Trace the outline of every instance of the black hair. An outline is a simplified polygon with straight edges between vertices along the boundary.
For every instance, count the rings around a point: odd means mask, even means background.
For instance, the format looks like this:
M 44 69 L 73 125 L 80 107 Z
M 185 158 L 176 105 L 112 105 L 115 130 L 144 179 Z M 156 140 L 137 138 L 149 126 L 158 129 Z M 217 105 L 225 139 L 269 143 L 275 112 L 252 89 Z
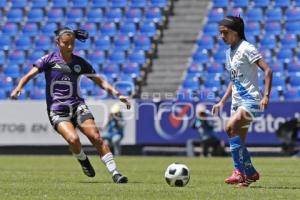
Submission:
M 58 29 L 54 31 L 55 35 L 56 35 L 56 39 L 57 39 L 64 33 L 69 33 L 74 34 L 75 38 L 82 42 L 85 42 L 87 38 L 88 40 L 89 35 L 87 31 L 82 29 L 73 30 L 68 27 L 65 27 Z
M 221 25 L 226 27 L 238 33 L 238 35 L 241 39 L 246 40 L 245 32 L 244 30 L 245 28 L 243 19 L 239 16 L 226 16 L 224 19 L 219 22 L 219 26 Z

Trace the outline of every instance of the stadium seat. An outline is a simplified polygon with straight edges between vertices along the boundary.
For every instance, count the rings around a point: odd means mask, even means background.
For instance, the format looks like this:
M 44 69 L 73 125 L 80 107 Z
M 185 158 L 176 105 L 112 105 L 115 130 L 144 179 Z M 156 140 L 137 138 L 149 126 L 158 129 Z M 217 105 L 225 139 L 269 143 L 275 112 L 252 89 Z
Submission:
M 148 8 L 145 12 L 144 17 L 145 15 L 145 19 L 143 20 L 150 22 L 154 22 L 156 24 L 160 24 L 163 18 L 163 17 L 159 8 Z
M 285 77 L 280 73 L 274 73 L 273 76 L 272 86 L 275 87 L 285 87 L 286 83 L 285 81 Z
M 57 30 L 57 28 L 58 28 L 56 23 L 49 23 L 45 24 L 42 28 L 41 26 L 41 35 L 44 36 L 48 36 L 52 37 L 51 36 L 53 37 L 55 35 L 53 30 Z
M 66 21 L 68 23 L 77 23 L 81 22 L 83 17 L 83 13 L 82 9 L 78 8 L 73 8 L 67 12 Z
M 275 35 L 268 35 L 267 37 L 263 37 L 260 42 L 261 46 L 265 48 L 274 49 L 276 48 L 277 43 Z
M 282 61 L 278 60 L 268 63 L 270 67 L 274 73 L 284 73 L 284 65 Z
M 298 7 L 291 7 L 293 8 L 289 8 L 286 10 L 285 19 L 287 22 L 292 21 L 299 21 L 300 19 L 300 8 Z
M 203 33 L 206 35 L 217 36 L 219 34 L 218 25 L 217 23 L 209 23 L 205 24 L 205 25 L 203 29 Z
M 291 4 L 290 0 L 274 0 L 274 6 L 277 7 L 289 7 Z
M 150 0 L 149 3 L 150 8 L 151 7 L 166 8 L 168 5 L 168 0 Z
M 221 21 L 224 17 L 224 13 L 223 9 L 217 8 L 218 9 L 213 9 L 209 11 L 208 16 L 208 22 L 217 22 Z
M 121 50 L 117 49 L 115 51 L 110 54 L 108 58 L 108 62 L 115 64 L 122 65 L 125 61 L 126 58 L 125 55 L 124 51 L 119 51 Z
M 93 90 L 92 95 L 95 99 L 106 99 L 108 98 L 108 94 L 107 91 L 106 91 L 101 88 L 97 86 L 95 86 Z
M 300 71 L 296 72 L 298 73 L 290 73 L 289 76 L 289 82 L 291 87 L 294 87 L 300 89 L 300 73 L 299 73 Z M 298 67 L 300 67 L 299 63 L 298 62 Z
M 279 101 L 280 100 L 280 96 L 278 90 L 274 88 L 274 89 L 271 90 L 270 95 L 270 99 L 273 101 Z
M 260 26 L 258 22 L 250 21 L 251 22 L 247 22 L 245 29 L 246 35 L 253 35 L 257 36 L 260 35 Z
M 12 78 L 5 74 L 1 73 L 0 74 L 0 86 L 1 90 L 0 91 L 2 91 L 6 93 L 6 92 L 10 92 L 13 88 L 14 87 Z
M 182 88 L 185 89 L 189 89 L 194 90 L 194 91 L 199 89 L 199 83 L 197 79 L 187 79 L 189 80 L 185 80 L 182 84 Z
M 26 65 L 27 66 L 23 66 L 21 70 L 21 74 L 24 75 L 28 73 L 32 68 L 32 66 Z
M 8 62 L 11 64 L 21 64 L 25 63 L 25 55 L 24 51 L 16 50 L 12 52 L 8 55 Z
M 254 9 L 249 9 L 247 12 L 246 16 L 247 22 L 253 21 L 258 22 L 260 22 L 263 18 L 263 12 L 261 8 L 252 8 Z
M 2 35 L 0 38 L 0 50 L 9 50 L 11 45 L 11 38 L 10 36 Z
M 270 4 L 271 6 L 271 4 L 270 0 L 253 0 L 254 6 L 257 7 L 268 7 Z
M 75 43 L 75 48 L 80 51 L 81 50 L 90 50 L 91 48 L 91 44 L 90 40 L 85 40 L 87 41 L 83 42 L 76 40 Z
M 64 8 L 64 9 L 68 7 L 69 5 L 68 0 L 52 0 L 52 7 L 55 8 Z
M 88 22 L 83 25 L 82 26 L 83 29 L 87 31 L 88 31 L 89 35 L 89 36 L 94 37 L 96 37 L 98 34 L 97 27 L 95 23 Z
M 19 23 L 23 21 L 23 11 L 21 9 L 17 8 L 12 8 L 14 9 L 9 10 L 6 15 L 7 19 L 7 22 Z
M 129 96 L 134 95 L 135 87 L 133 82 L 123 81 L 119 81 L 115 83 L 114 86 L 122 95 Z
M 131 44 L 129 38 L 126 36 L 121 35 L 116 37 L 115 38 L 114 47 L 116 50 L 127 51 L 131 48 Z
M 297 48 L 298 44 L 297 37 L 293 34 L 287 34 L 283 36 L 281 40 L 282 49 L 283 48 Z
M 208 62 L 209 61 L 209 57 L 207 51 L 201 51 L 199 52 L 195 52 L 192 57 L 194 62 L 198 63 L 202 63 L 203 64 Z
M 226 52 L 224 51 L 230 47 L 220 38 L 217 40 L 217 46 L 216 51 L 220 51 L 224 53 Z
M 96 0 L 91 0 L 92 5 L 90 6 L 93 8 L 100 8 L 104 10 L 106 9 L 107 6 L 108 8 L 109 3 L 108 5 L 108 0 L 100 0 L 102 1 Z
M 270 9 L 268 9 L 265 14 L 266 18 L 265 16 L 266 23 L 273 21 L 279 21 L 279 23 L 282 19 L 282 9 L 277 7 Z
M 146 57 L 144 51 L 141 51 L 137 50 L 139 51 L 134 51 L 128 55 L 128 62 L 135 63 L 139 63 L 137 64 L 144 65 L 146 62 Z
M 280 22 L 271 21 L 273 22 L 266 23 L 265 26 L 265 31 L 266 33 L 264 34 L 269 35 L 280 35 L 282 30 Z
M 132 36 L 136 35 L 136 27 L 134 23 L 130 23 L 131 22 L 127 23 L 122 23 L 119 30 L 120 33 L 118 34 L 130 37 L 134 37 Z
M 30 98 L 33 100 L 42 100 L 46 98 L 45 89 L 42 89 L 34 87 L 31 91 L 30 94 Z
M 19 50 L 30 50 L 32 47 L 32 42 L 30 38 L 31 37 L 25 36 L 20 36 L 17 40 L 16 38 L 15 44 L 15 48 Z
M 105 53 L 103 51 L 99 50 L 97 50 L 93 51 L 94 52 L 88 54 L 87 58 L 91 63 L 100 64 L 104 64 L 105 60 Z
M 129 75 L 133 78 L 139 78 L 141 75 L 141 73 L 139 65 L 136 63 L 127 63 L 123 66 L 122 71 L 123 73 Z
M 152 49 L 152 45 L 151 40 L 146 36 L 140 35 L 136 37 L 134 41 L 134 48 L 137 50 L 142 50 L 146 52 L 150 52 Z
M 143 9 L 147 7 L 147 0 L 131 0 L 131 5 L 129 5 L 133 8 L 142 8 Z
M 285 62 L 286 63 L 290 62 L 293 58 L 293 53 L 291 49 L 281 48 L 277 54 L 277 59 L 278 59 Z
M 111 3 L 111 7 L 114 8 L 123 8 L 127 7 L 128 3 L 127 0 L 112 0 Z
M 197 41 L 198 47 L 200 49 L 207 49 L 212 50 L 214 47 L 214 41 L 212 37 L 208 35 L 202 35 L 201 38 L 200 37 Z
M 60 8 L 52 8 L 52 9 L 48 11 L 48 16 L 47 14 L 48 20 L 48 22 L 53 22 L 57 23 L 65 21 L 64 20 L 64 14 L 62 9 Z M 62 0 L 58 0 L 60 1 Z
M 89 0 L 72 0 L 72 7 L 75 8 L 87 8 L 89 5 Z
M 142 16 L 142 12 L 141 9 L 137 8 L 130 8 L 130 9 L 126 11 L 125 16 L 125 20 L 128 22 L 132 22 L 137 23 L 141 21 L 143 14 Z
M 13 8 L 20 8 L 25 9 L 27 6 L 28 8 L 29 2 L 28 0 L 11 0 L 12 9 Z
M 227 17 L 228 15 L 235 16 L 239 16 L 243 18 L 244 18 L 244 12 L 242 8 L 240 7 L 235 8 L 237 7 L 235 7 L 233 8 L 228 10 L 227 13 Z
M 111 43 L 109 37 L 105 37 L 105 36 L 103 37 L 99 37 L 97 40 L 96 38 L 95 45 L 96 50 L 106 51 L 104 52 L 108 53 L 108 51 L 109 51 L 111 47 Z
M 103 18 L 103 13 L 101 9 L 99 8 L 94 8 L 90 10 L 87 15 L 87 22 L 92 23 L 98 23 L 102 22 Z
M 295 88 L 288 88 L 288 89 L 284 91 L 283 95 L 284 95 L 285 100 L 292 101 L 299 100 L 300 98 L 300 94 L 299 89 Z
M 92 93 L 92 92 L 94 88 L 94 82 L 89 78 L 85 76 L 81 76 L 80 79 L 80 91 L 83 93 Z
M 105 15 L 105 19 L 107 22 L 118 23 L 120 22 L 123 16 L 122 14 L 122 10 L 119 8 L 113 8 L 115 9 L 111 9 L 107 11 Z
M 143 23 L 140 28 L 140 34 L 148 37 L 153 38 L 156 36 L 157 32 L 156 27 L 154 23 L 150 22 L 151 23 Z
M 43 36 L 38 37 L 35 41 L 35 49 L 38 50 L 51 50 L 52 48 L 52 43 L 49 37 Z
M 47 7 L 49 3 L 48 0 L 32 0 L 32 5 L 31 3 L 32 8 L 46 8 Z
M 44 77 L 45 76 L 37 76 L 35 79 L 35 85 L 36 87 L 41 89 L 45 89 L 46 85 L 46 81 Z
M 233 0 L 232 3 L 233 1 L 233 6 L 236 7 L 245 8 L 249 6 L 249 0 Z
M 300 5 L 300 0 L 294 0 L 295 6 L 299 7 Z
M 223 73 L 224 71 L 223 67 L 220 63 L 216 62 L 212 62 L 214 63 L 208 64 L 207 71 L 209 73 L 215 74 L 216 73 Z
M 41 22 L 44 20 L 44 14 L 42 9 L 38 8 L 33 8 L 35 9 L 31 9 L 28 13 L 27 18 L 27 22 L 31 23 L 32 22 L 36 23 Z
M 6 36 L 13 36 L 13 37 L 17 35 L 18 33 L 18 27 L 16 23 L 15 23 L 7 22 L 9 23 L 4 24 L 1 29 L 2 34 Z
M 285 29 L 287 34 L 291 34 L 300 35 L 300 29 L 297 27 L 300 27 L 300 22 L 298 21 L 288 21 L 290 22 L 286 22 L 285 25 Z
M 188 73 L 192 73 L 194 74 L 198 73 L 199 74 L 204 72 L 204 68 L 202 64 L 198 63 L 191 63 L 188 67 Z
M 227 7 L 229 3 L 229 1 L 227 0 L 214 0 L 212 1 L 213 3 L 213 7 L 216 8 L 227 8 Z
M 272 53 L 270 49 L 266 48 L 260 48 L 260 50 L 259 51 L 262 56 L 267 62 L 271 62 L 272 58 Z
M 0 53 L 0 65 L 3 65 L 4 64 L 6 60 L 4 51 L 1 50 Z
M 113 63 L 108 63 L 103 66 L 103 71 L 104 75 L 114 77 L 112 78 L 116 78 L 118 75 L 120 71 L 120 69 L 118 65 L 119 64 Z
M 106 22 L 102 24 L 100 29 L 101 35 L 105 37 L 105 36 L 114 37 L 116 35 L 117 31 L 116 25 L 114 23 L 108 22 Z
M 8 64 L 4 69 L 3 71 L 5 75 L 12 78 L 16 78 L 20 77 L 21 73 L 20 75 L 20 69 L 18 65 L 16 64 Z
M 35 23 L 28 23 L 24 25 L 22 29 L 22 35 L 25 36 L 35 36 L 39 34 L 39 30 L 37 24 Z
M 287 69 L 289 73 L 300 72 L 300 62 L 299 61 L 296 61 L 289 63 L 287 67 Z

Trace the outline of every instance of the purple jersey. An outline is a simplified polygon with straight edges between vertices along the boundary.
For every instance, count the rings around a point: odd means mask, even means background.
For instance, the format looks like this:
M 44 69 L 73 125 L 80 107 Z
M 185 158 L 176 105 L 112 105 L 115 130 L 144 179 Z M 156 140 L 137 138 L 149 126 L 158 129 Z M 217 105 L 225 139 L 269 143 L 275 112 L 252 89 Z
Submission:
M 84 103 L 84 99 L 79 96 L 78 86 L 79 82 L 79 76 L 83 74 L 95 74 L 95 71 L 91 65 L 86 61 L 82 58 L 76 55 L 72 54 L 72 60 L 70 63 L 66 63 L 61 56 L 59 52 L 53 52 L 42 57 L 36 61 L 33 66 L 38 68 L 39 73 L 44 72 L 46 81 L 46 92 L 47 106 L 48 110 L 64 110 L 68 108 L 72 109 L 80 104 Z

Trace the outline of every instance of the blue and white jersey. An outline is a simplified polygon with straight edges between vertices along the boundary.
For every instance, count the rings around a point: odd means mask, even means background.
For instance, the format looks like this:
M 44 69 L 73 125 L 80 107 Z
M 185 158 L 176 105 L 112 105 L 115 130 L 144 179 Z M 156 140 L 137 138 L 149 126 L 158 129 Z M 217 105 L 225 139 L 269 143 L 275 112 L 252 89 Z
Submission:
M 247 41 L 243 40 L 237 47 L 237 48 L 233 50 L 230 47 L 226 52 L 226 70 L 228 70 L 230 74 L 230 78 L 233 84 L 232 89 L 232 104 L 237 105 L 246 102 L 251 103 L 258 104 L 261 98 L 258 86 L 258 68 L 255 62 L 263 57 L 261 55 L 258 51 L 254 46 Z

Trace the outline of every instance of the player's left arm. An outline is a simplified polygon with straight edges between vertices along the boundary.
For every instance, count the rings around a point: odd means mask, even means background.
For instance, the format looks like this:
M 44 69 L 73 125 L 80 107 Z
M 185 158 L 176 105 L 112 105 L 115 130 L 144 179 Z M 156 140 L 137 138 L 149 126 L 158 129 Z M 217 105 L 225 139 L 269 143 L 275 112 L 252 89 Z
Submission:
M 261 110 L 265 110 L 267 107 L 269 101 L 270 91 L 271 93 L 272 81 L 272 71 L 268 64 L 261 58 L 255 62 L 259 68 L 263 70 L 265 75 L 264 78 L 265 79 L 264 92 L 263 97 L 260 103 L 260 108 Z
M 127 109 L 130 109 L 131 105 L 131 104 L 128 97 L 126 96 L 120 95 L 122 94 L 118 91 L 111 85 L 105 80 L 99 76 L 94 76 L 88 77 L 92 80 L 99 86 L 105 90 L 112 95 L 119 98 L 120 101 L 126 104 Z

